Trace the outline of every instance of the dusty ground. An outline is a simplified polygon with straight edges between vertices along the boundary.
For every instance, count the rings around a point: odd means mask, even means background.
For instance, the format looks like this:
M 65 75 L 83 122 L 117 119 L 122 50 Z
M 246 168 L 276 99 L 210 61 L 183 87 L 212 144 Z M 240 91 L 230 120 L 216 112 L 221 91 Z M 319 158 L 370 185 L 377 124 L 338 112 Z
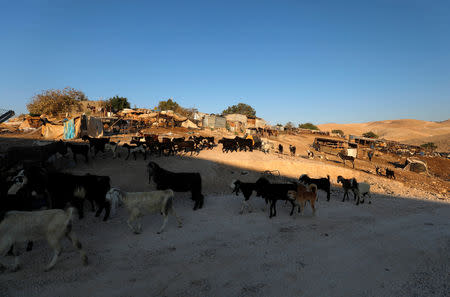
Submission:
M 410 186 L 409 182 L 387 180 L 363 169 L 365 161 L 357 162 L 357 170 L 351 170 L 332 160 L 313 160 L 276 154 L 265 155 L 261 152 L 222 154 L 218 147 L 211 151 L 203 151 L 196 158 L 182 157 L 151 158 L 163 167 L 175 171 L 199 171 L 202 175 L 206 200 L 204 209 L 192 212 L 193 203 L 187 194 L 176 193 L 175 208 L 183 220 L 184 228 L 177 228 L 175 220 L 171 217 L 165 233 L 156 235 L 163 218 L 159 215 L 143 217 L 143 233 L 135 236 L 125 223 L 127 213 L 123 208 L 105 224 L 88 211 L 87 218 L 81 221 L 75 220 L 75 230 L 89 255 L 90 265 L 83 267 L 77 253 L 67 241 L 59 261 L 52 272 L 43 273 L 43 269 L 50 259 L 52 253 L 45 242 L 36 243 L 34 251 L 22 254 L 23 269 L 15 273 L 7 271 L 0 274 L 0 296 L 245 296 L 448 296 L 450 279 L 450 205 L 447 196 L 438 195 Z M 342 190 L 334 186 L 330 203 L 324 200 L 325 195 L 320 193 L 316 217 L 308 207 L 303 217 L 298 214 L 289 217 L 290 207 L 278 202 L 278 217 L 269 219 L 262 199 L 254 197 L 250 200 L 256 209 L 253 213 L 238 215 L 243 197 L 230 195 L 229 183 L 236 178 L 247 181 L 254 181 L 262 171 L 278 169 L 283 176 L 296 178 L 304 172 L 314 176 L 330 175 L 333 182 L 341 175 L 371 182 L 374 192 L 373 203 L 356 206 L 352 202 L 341 202 Z M 69 172 L 110 175 L 113 186 L 129 191 L 152 190 L 154 185 L 148 183 L 145 168 L 147 161 L 140 159 L 136 161 L 113 160 L 106 154 L 87 164 L 81 163 L 75 167 L 67 160 L 62 161 Z

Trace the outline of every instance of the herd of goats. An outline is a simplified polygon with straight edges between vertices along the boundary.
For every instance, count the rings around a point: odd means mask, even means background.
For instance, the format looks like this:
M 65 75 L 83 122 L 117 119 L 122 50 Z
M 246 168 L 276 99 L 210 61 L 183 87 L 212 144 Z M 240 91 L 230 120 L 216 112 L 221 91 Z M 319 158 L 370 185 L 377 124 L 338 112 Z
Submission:
M 105 211 L 103 221 L 108 220 L 111 212 L 115 212 L 119 205 L 124 205 L 130 215 L 126 223 L 134 233 L 142 233 L 142 226 L 136 219 L 150 213 L 161 213 L 165 219 L 158 233 L 163 231 L 167 223 L 169 214 L 175 216 L 180 228 L 182 224 L 173 208 L 174 192 L 190 192 L 194 205 L 193 210 L 201 209 L 204 204 L 201 175 L 197 172 L 172 172 L 160 167 L 155 161 L 147 164 L 148 181 L 156 184 L 156 191 L 144 192 L 126 192 L 110 186 L 110 177 L 89 174 L 76 175 L 55 170 L 48 163 L 56 153 L 66 155 L 70 148 L 75 159 L 77 154 L 85 155 L 86 161 L 91 151 L 94 155 L 109 148 L 115 155 L 118 143 L 110 143 L 109 138 L 97 138 L 83 137 L 90 144 L 75 144 L 60 141 L 41 145 L 8 148 L 0 178 L 0 256 L 12 254 L 15 258 L 11 270 L 16 271 L 19 267 L 19 244 L 28 243 L 27 250 L 31 250 L 33 241 L 45 239 L 54 251 L 53 259 L 44 270 L 50 270 L 55 264 L 61 252 L 61 241 L 64 237 L 68 238 L 79 251 L 83 264 L 89 263 L 86 254 L 72 229 L 73 213 L 77 211 L 80 220 L 84 217 L 84 203 L 88 201 L 97 218 Z M 289 183 L 273 183 L 264 175 L 252 183 L 236 180 L 231 183 L 232 193 L 242 193 L 244 198 L 240 214 L 246 206 L 250 210 L 249 199 L 253 193 L 265 200 L 266 204 L 270 206 L 269 219 L 276 215 L 276 202 L 281 200 L 291 204 L 291 216 L 296 206 L 301 213 L 309 201 L 314 214 L 318 190 L 324 191 L 329 202 L 331 188 L 330 177 L 314 179 L 304 174 L 299 177 L 298 181 Z M 170 154 L 181 151 L 185 152 L 213 147 L 215 138 L 203 137 L 193 137 L 189 140 L 175 139 L 159 142 L 157 138 L 147 136 L 143 145 L 135 139 L 134 144 L 128 146 L 128 155 L 139 152 L 138 148 L 144 148 L 151 153 Z M 370 185 L 363 182 L 357 182 L 355 178 L 346 179 L 339 175 L 337 182 L 342 184 L 344 191 L 343 202 L 352 191 L 357 205 L 364 202 L 364 197 L 368 196 L 370 201 Z M 223 151 L 253 150 L 256 146 L 252 139 L 235 138 L 218 140 L 223 146 Z M 290 151 L 295 154 L 295 147 L 290 146 Z M 256 147 L 262 148 L 266 144 L 260 143 Z M 7 267 L 0 262 L 0 269 Z

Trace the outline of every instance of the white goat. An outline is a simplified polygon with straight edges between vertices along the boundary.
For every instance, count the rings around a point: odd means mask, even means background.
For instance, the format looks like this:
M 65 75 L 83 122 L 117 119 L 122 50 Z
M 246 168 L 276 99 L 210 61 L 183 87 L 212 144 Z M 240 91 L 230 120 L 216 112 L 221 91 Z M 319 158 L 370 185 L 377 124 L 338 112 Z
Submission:
M 4 219 L 0 224 L 0 256 L 5 255 L 12 245 L 15 258 L 15 263 L 11 270 L 15 271 L 19 269 L 19 259 L 18 244 L 25 242 L 46 239 L 49 244 L 54 250 L 54 255 L 50 263 L 45 269 L 46 272 L 54 267 L 61 252 L 60 240 L 65 236 L 70 239 L 74 247 L 78 249 L 84 265 L 87 265 L 88 260 L 80 242 L 72 231 L 72 215 L 74 208 L 68 208 L 67 211 L 56 209 L 29 212 L 21 211 L 11 211 L 6 214 Z M 5 267 L 1 262 L 0 267 Z
M 367 203 L 371 204 L 370 198 L 371 200 L 370 188 L 370 184 L 364 182 L 355 182 L 354 178 L 353 180 L 353 186 L 355 195 L 358 197 L 356 205 L 358 205 L 361 201 L 361 203 L 364 203 L 364 197 L 366 194 L 369 198 L 369 202 Z
M 160 212 L 164 217 L 163 224 L 157 234 L 161 233 L 164 229 L 168 220 L 168 213 L 172 214 L 176 217 L 179 227 L 182 227 L 182 222 L 176 214 L 173 208 L 173 200 L 174 192 L 170 189 L 161 191 L 143 192 L 124 192 L 116 188 L 111 188 L 107 195 L 107 199 L 111 202 L 111 207 L 115 211 L 115 207 L 118 203 L 118 200 L 122 201 L 125 206 L 128 210 L 130 216 L 126 223 L 134 233 L 138 234 L 142 232 L 142 227 L 140 223 L 136 226 L 132 226 L 132 222 L 146 214 L 155 213 Z

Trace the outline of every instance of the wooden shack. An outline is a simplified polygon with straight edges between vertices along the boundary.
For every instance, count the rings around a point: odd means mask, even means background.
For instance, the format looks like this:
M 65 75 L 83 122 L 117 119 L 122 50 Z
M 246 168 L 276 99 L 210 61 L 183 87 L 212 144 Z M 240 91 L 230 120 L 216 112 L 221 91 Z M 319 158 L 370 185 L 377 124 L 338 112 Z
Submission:
M 331 154 L 336 154 L 348 148 L 348 142 L 345 140 L 336 139 L 328 138 L 316 137 L 314 140 L 313 144 L 313 148 L 317 151 L 318 151 Z

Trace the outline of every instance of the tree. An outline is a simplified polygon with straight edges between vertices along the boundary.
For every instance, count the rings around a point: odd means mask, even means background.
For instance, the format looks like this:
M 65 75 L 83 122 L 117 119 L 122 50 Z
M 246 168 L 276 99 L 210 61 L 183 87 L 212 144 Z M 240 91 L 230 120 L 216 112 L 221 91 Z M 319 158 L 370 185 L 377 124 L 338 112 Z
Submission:
M 437 146 L 432 142 L 427 142 L 429 143 L 425 143 L 420 146 L 428 150 L 433 151 L 437 149 Z
M 130 108 L 130 103 L 129 103 L 127 98 L 125 97 L 120 97 L 117 95 L 113 97 L 108 99 L 107 104 L 108 108 L 110 108 L 115 112 L 117 112 L 124 109 L 125 108 Z
M 244 115 L 253 117 L 256 116 L 256 111 L 249 105 L 243 103 L 239 103 L 236 105 L 230 106 L 221 113 L 224 114 L 242 114 Z
M 286 129 L 290 129 L 294 128 L 294 124 L 293 123 L 289 121 L 284 127 Z
M 164 101 L 160 101 L 158 104 L 158 109 L 163 111 L 167 110 L 171 110 L 175 112 L 180 108 L 179 104 L 171 99 L 170 97 L 168 100 Z
M 42 93 L 34 95 L 29 103 L 27 104 L 27 108 L 30 114 L 40 115 L 42 114 L 57 115 L 58 113 L 69 112 L 75 109 L 79 111 L 81 107 L 80 102 L 82 101 L 86 101 L 87 99 L 86 95 L 81 91 L 73 88 L 67 87 L 63 89 L 51 89 L 42 91 Z
M 333 130 L 330 132 L 341 135 L 342 136 L 344 136 L 344 132 L 343 131 L 339 129 L 334 129 L 336 130 Z
M 299 124 L 298 127 L 302 129 L 317 130 L 319 130 L 319 128 L 315 125 L 311 123 L 308 122 L 308 123 Z
M 379 136 L 373 132 L 371 131 L 365 133 L 364 132 L 363 137 L 370 138 L 375 138 L 375 139 L 379 138 Z

